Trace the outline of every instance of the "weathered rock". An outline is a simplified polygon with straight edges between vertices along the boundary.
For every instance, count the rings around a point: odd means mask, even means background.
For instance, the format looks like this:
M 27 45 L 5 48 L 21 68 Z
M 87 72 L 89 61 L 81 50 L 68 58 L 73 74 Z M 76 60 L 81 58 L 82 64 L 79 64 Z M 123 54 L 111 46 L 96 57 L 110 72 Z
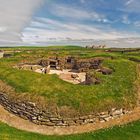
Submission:
M 73 120 L 69 120 L 67 121 L 63 121 L 66 125 L 67 123 L 69 127 L 70 126 L 76 125 L 75 121 Z
M 33 120 L 37 120 L 37 117 L 36 116 L 32 116 L 31 119 Z
M 63 119 L 60 118 L 49 118 L 50 121 L 59 121 Z
M 49 61 L 47 60 L 40 60 L 38 63 L 38 65 L 40 65 L 44 67 L 48 66 L 49 65 Z
M 90 59 L 80 59 L 76 61 L 75 68 L 79 70 L 79 72 L 86 72 L 90 69 L 95 69 L 99 68 L 101 63 L 102 63 L 103 59 L 99 58 L 94 58 Z
M 71 77 L 74 78 L 74 79 L 80 77 L 76 74 L 71 74 Z
M 80 120 L 84 120 L 89 118 L 89 116 L 83 116 L 79 117 Z
M 49 118 L 45 118 L 42 116 L 38 116 L 37 119 L 38 120 L 42 122 L 50 122 Z
M 96 75 L 92 72 L 88 72 L 86 73 L 86 77 L 85 84 L 88 85 L 94 85 L 102 83 L 101 82 L 101 80 L 95 76 Z
M 67 126 L 69 125 L 61 122 L 58 123 L 56 123 L 55 126 Z
M 109 75 L 113 73 L 113 70 L 112 69 L 103 67 L 104 68 L 102 68 L 98 71 L 103 73 L 101 74 L 108 75 Z
M 36 106 L 36 104 L 32 102 L 28 102 L 26 103 L 27 107 L 30 106 L 32 108 Z
M 116 110 L 112 112 L 112 116 L 122 115 L 123 113 L 123 109 L 118 109 L 120 110 Z
M 94 118 L 92 119 L 85 119 L 84 122 L 87 123 L 95 123 L 95 119 Z
M 98 120 L 102 123 L 103 123 L 107 121 L 103 118 L 101 118 Z
M 80 125 L 84 123 L 84 121 L 82 120 L 76 120 L 75 122 L 76 124 L 80 124 Z
M 104 120 L 107 121 L 111 120 L 113 118 L 110 116 L 106 117 L 105 116 Z
M 46 122 L 45 125 L 50 126 L 55 126 L 55 123 L 50 122 Z

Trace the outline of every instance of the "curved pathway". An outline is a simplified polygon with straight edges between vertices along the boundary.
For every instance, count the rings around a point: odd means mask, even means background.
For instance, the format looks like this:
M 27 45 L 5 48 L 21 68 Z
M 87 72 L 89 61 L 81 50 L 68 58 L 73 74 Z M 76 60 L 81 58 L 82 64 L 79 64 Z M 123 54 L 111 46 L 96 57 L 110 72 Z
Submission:
M 112 127 L 116 125 L 121 125 L 126 124 L 130 122 L 135 121 L 140 119 L 140 107 L 135 108 L 131 113 L 124 115 L 121 117 L 117 119 L 111 120 L 107 122 L 94 124 L 87 124 L 78 126 L 64 127 L 49 127 L 41 125 L 37 125 L 33 123 L 23 119 L 10 113 L 7 111 L 1 106 L 0 107 L 0 121 L 1 121 L 9 125 L 10 126 L 14 127 L 18 129 L 27 131 L 32 132 L 48 135 L 65 135 L 81 133 L 90 132 L 90 131 L 99 130 L 99 129 Z

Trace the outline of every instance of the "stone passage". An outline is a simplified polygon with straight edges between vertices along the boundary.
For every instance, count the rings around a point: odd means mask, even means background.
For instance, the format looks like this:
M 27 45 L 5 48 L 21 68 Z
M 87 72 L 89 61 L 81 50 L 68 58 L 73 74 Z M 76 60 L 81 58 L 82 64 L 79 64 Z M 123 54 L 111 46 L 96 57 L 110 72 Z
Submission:
M 0 93 L 0 104 L 7 110 L 12 113 L 25 119 L 29 120 L 34 123 L 39 125 L 54 126 L 68 127 L 69 126 L 76 126 L 84 124 L 92 123 L 96 124 L 97 123 L 109 121 L 109 120 L 121 117 L 123 115 L 128 113 L 129 112 L 124 109 L 111 109 L 110 111 L 93 114 L 88 115 L 84 116 L 80 116 L 75 118 L 64 118 L 59 115 L 60 114 L 54 115 L 52 115 L 49 111 L 45 110 L 41 110 L 37 107 L 35 103 L 29 102 L 13 102 L 9 99 L 7 95 L 3 93 Z

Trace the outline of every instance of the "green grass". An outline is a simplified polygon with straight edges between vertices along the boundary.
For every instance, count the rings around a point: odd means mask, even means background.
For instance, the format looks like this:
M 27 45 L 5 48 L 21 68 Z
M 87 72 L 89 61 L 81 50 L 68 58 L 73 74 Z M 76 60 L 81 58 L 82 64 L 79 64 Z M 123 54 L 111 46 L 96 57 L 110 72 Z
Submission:
M 140 140 L 140 121 L 136 121 L 138 122 L 134 122 L 127 125 L 121 126 L 120 127 L 118 126 L 108 129 L 106 129 L 94 132 L 82 134 L 77 135 L 59 136 L 48 136 L 32 133 L 27 132 L 15 129 L 15 128 L 10 127 L 7 125 L 3 123 L 0 123 L 0 140 Z
M 136 68 L 137 65 L 138 64 L 127 59 L 131 57 L 135 58 L 140 59 L 140 52 L 128 52 L 123 54 L 119 52 L 114 52 L 110 53 L 103 50 L 98 50 L 86 49 L 75 46 L 53 46 L 49 47 L 29 47 L 3 48 L 6 50 L 20 50 L 23 52 L 13 54 L 15 55 L 11 58 L 0 59 L 0 79 L 15 89 L 16 93 L 14 98 L 18 98 L 25 100 L 31 100 L 43 105 L 57 106 L 60 108 L 64 106 L 70 107 L 77 112 L 79 112 L 82 114 L 87 114 L 94 111 L 103 111 L 111 108 L 116 107 L 120 108 L 125 106 L 129 108 L 136 104 L 136 87 L 135 82 L 137 79 Z M 29 71 L 23 71 L 11 68 L 15 64 L 23 61 L 30 61 L 28 62 L 36 61 L 41 58 L 46 58 L 49 56 L 53 56 L 55 55 L 60 56 L 64 56 L 68 55 L 82 58 L 101 57 L 105 58 L 103 65 L 115 70 L 112 75 L 107 76 L 98 73 L 97 76 L 101 79 L 102 83 L 99 85 L 89 86 L 73 85 L 59 79 L 57 75 L 43 75 Z M 140 140 L 140 120 L 121 127 L 117 126 L 112 128 L 89 133 L 82 134 L 78 135 L 62 136 L 47 136 L 18 130 L 0 122 L 0 140 L 113 140 Z M 115 58 L 112 60 L 107 58 L 111 57 Z M 31 50 L 31 52 L 27 53 L 28 50 Z
M 74 47 L 73 46 L 71 50 L 71 46 L 65 47 L 53 47 L 53 49 L 50 48 L 32 49 L 34 52 L 28 53 L 24 51 L 15 55 L 14 57 L 6 59 L 1 59 L 0 64 L 0 79 L 2 80 L 15 89 L 17 94 L 15 98 L 19 96 L 24 98 L 22 99 L 27 99 L 36 101 L 43 98 L 42 105 L 47 104 L 51 104 L 51 106 L 56 106 L 60 107 L 66 106 L 71 108 L 77 112 L 77 113 L 86 114 L 93 112 L 99 111 L 103 111 L 111 108 L 116 107 L 120 108 L 125 106 L 129 108 L 134 106 L 136 102 L 136 91 L 134 82 L 135 82 L 137 78 L 136 67 L 137 64 L 128 60 L 119 53 L 107 53 L 102 50 L 89 50 L 78 47 Z M 12 65 L 17 63 L 22 60 L 29 59 L 33 61 L 39 56 L 42 58 L 42 54 L 45 57 L 56 52 L 56 51 L 52 50 L 58 48 L 59 55 L 72 55 L 70 54 L 76 55 L 76 54 L 80 56 L 82 53 L 82 57 L 94 57 L 101 56 L 105 58 L 112 56 L 116 58 L 112 60 L 110 59 L 105 59 L 103 65 L 111 68 L 115 70 L 112 75 L 105 76 L 107 75 L 98 74 L 99 78 L 101 79 L 102 83 L 98 85 L 89 86 L 75 85 L 71 84 L 59 79 L 57 75 L 44 75 L 33 72 L 28 71 L 24 71 L 11 68 Z

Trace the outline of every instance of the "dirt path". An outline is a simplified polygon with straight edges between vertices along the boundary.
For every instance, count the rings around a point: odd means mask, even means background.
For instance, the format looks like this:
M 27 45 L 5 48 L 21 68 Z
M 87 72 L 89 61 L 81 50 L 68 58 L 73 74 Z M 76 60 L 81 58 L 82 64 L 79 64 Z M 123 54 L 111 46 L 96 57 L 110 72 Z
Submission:
M 32 132 L 48 135 L 65 135 L 81 133 L 88 132 L 101 129 L 104 128 L 108 128 L 116 125 L 120 125 L 125 124 L 130 122 L 135 121 L 140 119 L 140 107 L 137 107 L 134 111 L 129 114 L 125 115 L 120 118 L 112 120 L 108 122 L 93 124 L 88 124 L 79 126 L 63 127 L 50 127 L 33 124 L 33 123 L 23 119 L 10 113 L 7 111 L 1 106 L 0 107 L 0 121 L 1 121 L 9 125 L 10 126 L 14 127 L 18 129 L 27 131 Z

